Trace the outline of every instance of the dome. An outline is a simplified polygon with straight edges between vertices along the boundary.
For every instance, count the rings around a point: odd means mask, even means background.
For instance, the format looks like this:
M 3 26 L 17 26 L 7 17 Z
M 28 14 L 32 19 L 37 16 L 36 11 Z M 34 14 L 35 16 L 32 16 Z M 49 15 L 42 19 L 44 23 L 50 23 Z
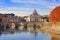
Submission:
M 40 16 L 37 12 L 37 10 L 35 8 L 33 12 L 30 16 L 36 16 L 36 17 Z

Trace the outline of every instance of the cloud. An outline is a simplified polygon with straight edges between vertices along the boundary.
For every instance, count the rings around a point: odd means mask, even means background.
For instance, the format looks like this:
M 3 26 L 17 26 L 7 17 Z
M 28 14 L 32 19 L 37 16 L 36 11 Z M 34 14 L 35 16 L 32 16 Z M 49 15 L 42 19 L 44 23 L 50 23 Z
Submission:
M 35 1 L 27 0 L 27 1 L 15 0 L 11 0 L 11 2 L 18 3 L 26 3 L 30 4 L 35 3 Z
M 13 13 L 17 15 L 18 16 L 22 16 L 31 15 L 29 14 L 33 13 L 34 8 L 25 8 L 13 7 L 3 7 L 5 8 L 0 8 L 0 13 Z M 36 8 L 37 12 L 42 15 L 45 14 L 49 14 L 49 11 L 51 10 L 47 10 L 47 12 L 45 8 L 45 11 L 42 10 L 38 8 Z
M 26 8 L 14 7 L 3 7 L 5 8 L 0 8 L 0 12 L 1 10 L 6 11 L 29 11 L 35 9 L 33 8 Z
M 7 0 L 0 0 L 0 4 L 5 4 L 5 1 Z
M 56 6 L 60 5 L 60 4 L 56 3 L 56 0 L 50 0 L 52 1 L 44 0 L 36 0 L 38 1 L 34 0 L 11 0 L 11 2 L 15 3 L 19 3 L 30 4 L 42 5 L 50 8 L 54 8 Z
M 50 11 L 51 11 L 50 9 L 53 9 L 56 6 L 60 5 L 59 3 L 58 4 L 56 0 L 10 0 L 11 3 L 13 3 L 10 7 L 3 7 L 3 8 L 0 8 L 0 12 L 4 12 L 5 13 L 6 12 L 6 13 L 10 13 L 11 12 L 15 13 L 16 15 L 20 15 L 23 16 L 23 15 L 28 15 L 31 14 L 33 12 L 34 6 L 36 8 L 39 14 L 42 14 L 43 15 L 43 14 L 49 14 Z M 18 8 L 17 5 L 14 5 L 14 3 L 20 5 Z M 11 6 L 13 5 L 14 7 Z M 23 4 L 24 4 L 24 5 Z M 23 6 L 22 5 L 23 5 Z
M 0 4 L 6 4 L 4 2 L 0 2 Z
M 52 0 L 55 2 L 56 2 L 56 0 Z
M 25 8 L 13 7 L 3 7 L 5 8 L 0 8 L 0 13 L 4 13 L 2 14 L 7 13 L 13 13 L 19 16 L 23 16 L 28 15 L 32 13 L 34 8 Z

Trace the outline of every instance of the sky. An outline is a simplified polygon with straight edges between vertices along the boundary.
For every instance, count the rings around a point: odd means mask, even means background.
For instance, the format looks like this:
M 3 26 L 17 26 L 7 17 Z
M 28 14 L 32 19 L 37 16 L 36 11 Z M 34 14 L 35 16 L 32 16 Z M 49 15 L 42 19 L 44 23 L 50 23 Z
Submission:
M 17 15 L 18 16 L 26 16 L 32 14 L 34 9 L 36 9 L 38 13 L 38 14 L 43 15 L 49 15 L 52 10 L 53 9 L 57 6 L 59 6 L 60 4 L 60 0 L 0 0 L 0 13 L 13 13 Z

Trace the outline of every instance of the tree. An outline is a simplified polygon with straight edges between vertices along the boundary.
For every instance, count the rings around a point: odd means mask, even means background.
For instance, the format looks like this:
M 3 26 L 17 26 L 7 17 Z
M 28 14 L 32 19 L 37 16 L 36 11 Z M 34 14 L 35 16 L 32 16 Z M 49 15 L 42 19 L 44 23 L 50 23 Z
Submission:
M 60 6 L 59 6 L 55 8 L 51 11 L 49 18 L 50 20 L 50 22 L 55 23 L 60 22 Z

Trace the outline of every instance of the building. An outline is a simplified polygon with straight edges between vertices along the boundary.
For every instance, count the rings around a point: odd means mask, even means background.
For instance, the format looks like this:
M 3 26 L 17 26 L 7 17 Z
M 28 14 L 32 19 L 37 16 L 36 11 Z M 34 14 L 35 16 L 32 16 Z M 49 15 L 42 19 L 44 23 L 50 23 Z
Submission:
M 27 22 L 38 22 L 40 17 L 41 17 L 37 12 L 35 8 L 33 12 L 33 13 L 25 18 Z
M 14 16 L 16 15 L 12 13 L 4 14 L 0 13 L 0 22 L 48 22 L 49 20 L 49 19 L 48 15 L 42 16 L 37 13 L 36 9 L 34 9 L 33 13 L 31 15 L 22 17 Z
M 15 17 L 15 14 L 11 13 L 6 14 L 8 13 L 4 14 L 4 17 Z
M 43 22 L 49 22 L 49 16 L 48 15 L 44 15 L 42 16 Z
M 26 21 L 29 22 L 48 22 L 49 20 L 48 19 L 48 15 L 46 16 L 42 16 L 37 13 L 36 9 L 34 9 L 33 13 L 30 15 L 26 17 L 25 18 Z
M 20 17 L 16 17 L 15 14 L 11 13 L 5 14 L 0 13 L 0 22 L 19 22 L 23 19 Z

